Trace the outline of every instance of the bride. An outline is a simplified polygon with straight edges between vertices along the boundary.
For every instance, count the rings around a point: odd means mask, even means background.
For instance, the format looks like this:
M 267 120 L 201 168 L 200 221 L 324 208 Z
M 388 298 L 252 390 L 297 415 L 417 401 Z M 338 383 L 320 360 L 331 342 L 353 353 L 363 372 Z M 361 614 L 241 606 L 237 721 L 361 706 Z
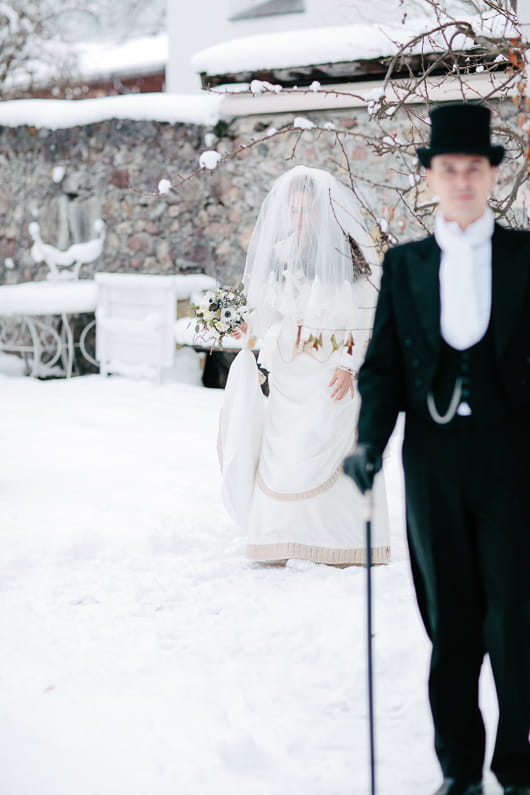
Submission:
M 223 499 L 229 513 L 248 536 L 248 556 L 256 561 L 275 562 L 296 558 L 336 565 L 365 563 L 363 499 L 355 484 L 342 473 L 342 460 L 353 448 L 359 400 L 354 382 L 367 345 L 377 295 L 374 273 L 379 270 L 370 238 L 359 221 L 359 212 L 353 194 L 323 170 L 297 166 L 277 179 L 262 206 L 249 245 L 243 282 L 250 311 L 248 323 L 240 327 L 245 345 L 231 366 L 220 421 L 220 455 L 223 473 Z M 388 563 L 390 551 L 383 473 L 376 477 L 372 559 L 374 563 Z M 259 386 L 257 365 L 249 347 L 253 338 L 260 340 L 259 366 L 268 372 L 269 395 L 266 399 Z

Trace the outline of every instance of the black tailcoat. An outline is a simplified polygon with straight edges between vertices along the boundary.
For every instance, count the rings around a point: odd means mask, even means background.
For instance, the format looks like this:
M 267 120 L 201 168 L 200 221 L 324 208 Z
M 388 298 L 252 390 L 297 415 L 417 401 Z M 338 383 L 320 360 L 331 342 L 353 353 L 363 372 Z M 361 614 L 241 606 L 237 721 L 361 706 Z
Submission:
M 427 393 L 432 386 L 437 370 L 441 345 L 439 276 L 440 250 L 432 235 L 422 240 L 398 246 L 388 251 L 383 266 L 383 274 L 372 339 L 359 378 L 362 406 L 359 422 L 359 442 L 369 441 L 384 449 L 400 411 L 406 411 L 427 419 Z M 492 318 L 495 337 L 495 359 L 492 364 L 505 390 L 507 403 L 514 412 L 528 414 L 530 407 L 530 232 L 508 230 L 496 224 L 492 242 L 493 260 Z
M 478 679 L 485 652 L 490 656 L 498 695 L 500 716 L 492 769 L 504 786 L 516 784 L 530 786 L 530 751 L 527 738 L 530 727 L 530 603 L 530 232 L 507 230 L 496 223 L 492 243 L 492 306 L 490 324 L 474 375 L 477 399 L 471 417 L 457 417 L 445 427 L 432 422 L 427 406 L 427 395 L 444 376 L 446 346 L 440 332 L 439 248 L 432 236 L 387 251 L 372 338 L 359 377 L 361 404 L 358 426 L 358 442 L 373 444 L 382 453 L 401 410 L 406 414 L 403 455 L 406 490 L 408 539 L 418 603 L 433 646 L 429 684 L 429 692 L 435 728 L 435 747 L 445 775 L 472 781 L 481 779 L 484 750 L 484 728 L 478 705 Z M 495 392 L 495 412 L 489 411 L 488 396 Z

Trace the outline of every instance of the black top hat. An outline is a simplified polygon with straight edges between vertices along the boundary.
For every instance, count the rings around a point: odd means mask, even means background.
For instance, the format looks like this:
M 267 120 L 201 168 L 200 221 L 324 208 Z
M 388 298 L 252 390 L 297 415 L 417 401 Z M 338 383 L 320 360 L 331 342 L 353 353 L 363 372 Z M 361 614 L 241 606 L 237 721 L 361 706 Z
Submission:
M 432 157 L 441 154 L 463 154 L 480 155 L 489 158 L 491 165 L 496 166 L 502 161 L 505 152 L 504 147 L 498 145 L 492 146 L 490 140 L 490 110 L 483 105 L 461 103 L 441 105 L 434 108 L 430 115 L 431 121 L 431 138 L 430 147 L 424 147 L 417 149 L 417 154 L 421 164 L 429 169 Z

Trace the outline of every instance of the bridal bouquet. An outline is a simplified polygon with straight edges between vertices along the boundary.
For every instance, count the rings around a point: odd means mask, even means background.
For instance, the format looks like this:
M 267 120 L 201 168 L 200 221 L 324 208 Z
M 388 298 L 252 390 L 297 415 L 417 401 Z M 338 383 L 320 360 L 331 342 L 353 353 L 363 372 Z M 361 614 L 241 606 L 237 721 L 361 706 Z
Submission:
M 213 337 L 222 347 L 222 341 L 225 335 L 233 331 L 246 320 L 248 313 L 246 298 L 242 286 L 236 287 L 219 287 L 215 290 L 207 290 L 198 305 L 192 306 L 196 322 L 195 333 L 201 333 L 205 336 Z

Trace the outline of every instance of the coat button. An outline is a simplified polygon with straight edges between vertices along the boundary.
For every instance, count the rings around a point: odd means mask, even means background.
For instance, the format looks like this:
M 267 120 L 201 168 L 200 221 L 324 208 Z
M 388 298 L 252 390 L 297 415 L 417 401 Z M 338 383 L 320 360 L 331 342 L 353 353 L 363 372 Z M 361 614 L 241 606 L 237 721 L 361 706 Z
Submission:
M 413 359 L 411 363 L 413 368 L 418 368 L 420 364 L 419 360 L 417 359 Z
M 405 346 L 409 347 L 412 346 L 412 340 L 410 337 L 406 337 L 404 340 L 404 342 Z M 529 358 L 530 360 L 530 357 Z
M 415 381 L 415 385 L 419 387 L 421 386 L 423 382 L 422 378 L 416 378 Z

